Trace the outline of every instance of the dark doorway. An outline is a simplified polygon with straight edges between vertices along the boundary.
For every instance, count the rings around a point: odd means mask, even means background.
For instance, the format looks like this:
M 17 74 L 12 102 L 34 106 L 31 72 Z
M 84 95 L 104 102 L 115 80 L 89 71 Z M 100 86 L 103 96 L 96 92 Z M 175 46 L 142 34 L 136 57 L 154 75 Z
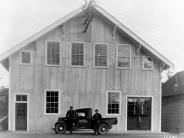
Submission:
M 16 95 L 15 111 L 15 130 L 27 130 L 27 95 Z
M 16 103 L 16 130 L 27 130 L 27 103 Z
M 151 130 L 151 112 L 152 104 L 151 106 L 152 101 L 151 97 L 128 97 L 128 105 L 127 110 L 128 108 L 127 123 L 127 130 Z

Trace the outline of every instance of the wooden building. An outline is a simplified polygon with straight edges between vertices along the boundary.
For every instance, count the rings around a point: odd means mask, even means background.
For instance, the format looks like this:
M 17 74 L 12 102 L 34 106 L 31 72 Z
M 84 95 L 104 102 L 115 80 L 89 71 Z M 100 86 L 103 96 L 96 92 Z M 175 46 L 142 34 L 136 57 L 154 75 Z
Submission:
M 162 91 L 163 91 L 162 102 L 162 131 L 172 132 L 179 133 L 184 133 L 184 71 L 180 72 L 179 72 L 176 74 L 163 84 Z
M 0 131 L 4 131 L 8 129 L 8 88 L 6 87 L 1 87 L 0 90 Z
M 104 117 L 118 117 L 118 124 L 112 130 L 112 132 L 118 132 L 122 133 L 128 131 L 137 131 L 142 130 L 153 132 L 161 132 L 161 75 L 162 71 L 173 66 L 171 62 L 154 49 L 138 36 L 99 6 L 95 5 L 84 8 L 80 8 L 72 12 L 14 47 L 5 53 L 1 55 L 0 60 L 2 64 L 10 73 L 9 111 L 9 131 L 21 130 L 34 131 L 51 131 L 58 116 L 64 116 L 70 105 L 72 105 L 76 108 L 82 108 L 89 107 L 94 109 L 98 108 Z

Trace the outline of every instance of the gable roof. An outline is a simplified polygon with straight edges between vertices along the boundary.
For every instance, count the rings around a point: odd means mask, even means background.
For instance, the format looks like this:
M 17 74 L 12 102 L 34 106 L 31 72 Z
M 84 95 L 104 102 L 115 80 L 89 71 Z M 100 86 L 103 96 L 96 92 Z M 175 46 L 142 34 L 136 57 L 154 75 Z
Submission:
M 148 50 L 150 52 L 160 60 L 164 63 L 166 68 L 169 67 L 173 67 L 174 65 L 174 64 L 157 51 L 153 48 L 147 43 L 137 35 L 130 30 L 130 29 L 125 26 L 119 21 L 116 19 L 102 8 L 98 5 L 95 5 L 93 8 L 98 12 L 100 13 L 109 20 L 122 30 L 124 32 L 127 34 L 136 41 L 144 48 Z M 45 28 L 37 33 L 33 35 L 27 39 L 16 45 L 12 48 L 6 52 L 1 55 L 0 56 L 0 61 L 1 63 L 5 60 L 11 55 L 15 52 L 19 50 L 30 43 L 36 40 L 42 36 L 60 25 L 64 23 L 70 19 L 84 11 L 83 7 L 81 7 L 76 10 L 75 10 L 62 18 L 58 20 L 49 26 Z

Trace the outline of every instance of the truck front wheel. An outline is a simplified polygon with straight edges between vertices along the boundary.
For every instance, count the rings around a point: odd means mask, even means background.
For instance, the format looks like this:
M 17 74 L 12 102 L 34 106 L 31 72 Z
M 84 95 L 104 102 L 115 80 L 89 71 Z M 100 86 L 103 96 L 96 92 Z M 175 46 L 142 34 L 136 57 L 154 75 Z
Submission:
M 98 128 L 98 132 L 100 135 L 107 134 L 109 129 L 107 125 L 105 124 L 100 124 Z
M 58 134 L 64 134 L 66 130 L 66 127 L 64 123 L 58 123 L 60 124 L 56 124 L 55 127 L 55 133 Z

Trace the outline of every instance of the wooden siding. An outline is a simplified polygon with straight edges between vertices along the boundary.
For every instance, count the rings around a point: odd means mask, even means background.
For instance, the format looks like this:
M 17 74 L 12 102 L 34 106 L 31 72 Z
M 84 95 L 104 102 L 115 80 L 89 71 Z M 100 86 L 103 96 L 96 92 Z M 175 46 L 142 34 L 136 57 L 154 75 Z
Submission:
M 183 120 L 184 114 L 184 95 L 176 95 L 178 96 L 173 96 L 165 97 L 163 98 L 162 107 L 162 131 L 178 133 L 183 133 L 184 131 L 184 118 Z
M 126 95 L 153 96 L 152 131 L 160 131 L 160 114 L 161 104 L 160 102 L 161 94 L 159 62 L 154 59 L 154 66 L 152 71 L 148 71 L 142 70 L 142 58 L 143 54 L 148 54 L 143 51 L 137 54 L 137 48 L 132 41 L 129 40 L 127 36 L 121 34 L 118 29 L 114 40 L 112 33 L 114 26 L 106 20 L 102 19 L 100 15 L 94 13 L 94 17 L 86 33 L 82 33 L 84 26 L 83 24 L 84 20 L 84 16 L 78 16 L 72 19 L 43 36 L 34 42 L 25 47 L 24 50 L 32 50 L 33 54 L 33 65 L 20 65 L 19 51 L 14 54 L 10 57 L 11 77 L 11 91 L 10 98 L 13 99 L 15 93 L 30 93 L 29 114 L 29 131 L 47 131 L 52 128 L 58 116 L 51 116 L 44 115 L 44 103 L 43 101 L 45 89 L 61 89 L 61 116 L 64 116 L 70 105 L 74 105 L 74 108 L 79 108 L 90 107 L 94 109 L 98 108 L 104 117 L 106 117 L 106 93 L 108 90 L 121 91 L 121 108 L 121 115 L 118 116 L 118 125 L 113 128 L 112 130 L 121 132 L 126 131 Z M 61 66 L 45 66 L 45 44 L 46 40 L 57 40 L 61 42 Z M 108 54 L 109 60 L 107 69 L 98 69 L 93 67 L 93 49 L 94 43 L 109 43 L 109 52 Z M 72 41 L 85 42 L 85 67 L 77 68 L 70 66 L 70 45 Z M 131 69 L 116 69 L 116 44 L 131 44 Z M 9 130 L 13 130 L 14 125 L 14 107 L 13 101 L 9 103 L 12 110 L 10 119 L 12 123 Z

